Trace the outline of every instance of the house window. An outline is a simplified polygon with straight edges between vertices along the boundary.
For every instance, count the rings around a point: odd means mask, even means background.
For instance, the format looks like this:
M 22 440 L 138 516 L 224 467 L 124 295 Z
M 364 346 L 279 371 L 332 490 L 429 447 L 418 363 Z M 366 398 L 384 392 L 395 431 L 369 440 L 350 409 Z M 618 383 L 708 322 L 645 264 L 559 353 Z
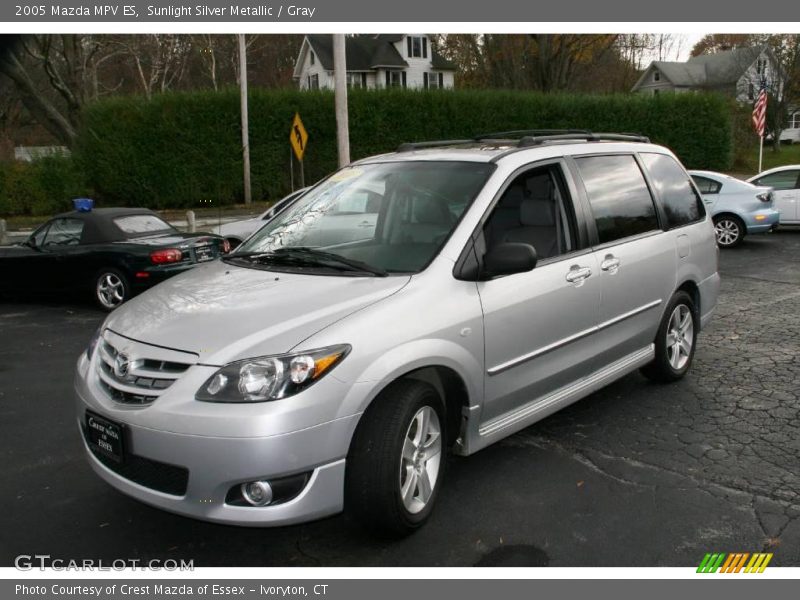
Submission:
M 311 90 L 319 90 L 319 77 L 318 73 L 313 75 L 307 75 L 307 88 Z
M 660 81 L 660 72 L 656 71 L 653 74 L 653 81 L 657 81 L 656 82 Z
M 367 84 L 366 80 L 368 75 L 365 73 L 352 73 L 348 72 L 346 77 L 347 81 L 347 88 L 366 88 Z
M 427 89 L 444 89 L 443 73 L 437 73 L 433 72 L 429 73 L 427 72 L 423 74 L 423 87 Z
M 790 115 L 787 125 L 787 129 L 800 129 L 800 111 Z
M 759 58 L 757 61 L 756 66 L 756 70 L 757 74 L 761 75 L 765 75 L 766 74 L 767 64 L 767 60 L 763 58 Z
M 310 51 L 309 58 L 310 56 L 310 65 L 312 65 L 312 67 L 315 63 L 315 55 L 313 51 Z
M 401 87 L 405 88 L 407 84 L 406 71 L 386 71 L 386 87 Z
M 748 86 L 748 97 L 750 100 L 754 100 L 755 96 L 755 87 L 753 83 L 749 83 Z
M 409 36 L 407 39 L 407 55 L 411 58 L 428 58 L 427 37 L 423 36 Z

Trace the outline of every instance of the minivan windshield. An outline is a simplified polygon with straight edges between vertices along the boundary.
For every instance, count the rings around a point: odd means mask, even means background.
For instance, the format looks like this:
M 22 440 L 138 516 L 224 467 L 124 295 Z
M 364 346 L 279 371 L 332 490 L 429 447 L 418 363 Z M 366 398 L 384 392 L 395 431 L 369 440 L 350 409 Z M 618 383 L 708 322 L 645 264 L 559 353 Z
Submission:
M 488 163 L 453 161 L 404 161 L 366 164 L 343 168 L 310 190 L 293 205 L 282 212 L 229 255 L 228 259 L 244 266 L 283 269 L 295 267 L 305 270 L 315 267 L 340 273 L 379 276 L 391 273 L 417 273 L 432 261 L 494 169 L 494 165 Z

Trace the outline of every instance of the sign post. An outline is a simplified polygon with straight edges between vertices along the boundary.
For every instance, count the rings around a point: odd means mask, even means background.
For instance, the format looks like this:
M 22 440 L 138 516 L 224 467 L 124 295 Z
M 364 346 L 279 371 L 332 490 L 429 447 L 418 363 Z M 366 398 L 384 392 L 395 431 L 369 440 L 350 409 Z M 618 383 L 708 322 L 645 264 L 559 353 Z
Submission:
M 303 159 L 308 139 L 308 134 L 301 120 L 299 113 L 296 113 L 293 120 L 289 138 L 291 147 L 300 165 L 300 188 L 305 187 L 303 163 Z
M 240 100 L 242 140 L 243 172 L 244 202 L 247 206 L 252 203 L 251 188 L 249 133 L 248 100 L 247 65 L 246 58 L 246 46 L 244 34 L 238 34 L 238 41 L 239 62 L 240 80 Z

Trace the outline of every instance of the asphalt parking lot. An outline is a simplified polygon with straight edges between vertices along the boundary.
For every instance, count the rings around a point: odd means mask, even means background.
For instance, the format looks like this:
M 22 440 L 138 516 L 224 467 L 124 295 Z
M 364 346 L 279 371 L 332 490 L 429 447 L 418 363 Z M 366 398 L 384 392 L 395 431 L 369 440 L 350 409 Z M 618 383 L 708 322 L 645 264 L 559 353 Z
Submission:
M 193 559 L 195 566 L 526 566 L 696 566 L 707 551 L 774 551 L 773 565 L 800 566 L 800 230 L 749 237 L 740 248 L 722 252 L 723 293 L 715 320 L 701 335 L 696 362 L 689 378 L 670 386 L 653 385 L 636 373 L 510 438 L 469 458 L 451 458 L 438 506 L 427 528 L 399 543 L 374 540 L 343 515 L 300 526 L 272 529 L 247 529 L 207 524 L 159 511 L 121 495 L 96 477 L 85 461 L 74 418 L 71 385 L 73 365 L 103 315 L 87 305 L 4 301 L 0 306 L 0 493 L 3 508 L 0 564 L 10 567 L 18 554 L 46 554 L 63 559 Z

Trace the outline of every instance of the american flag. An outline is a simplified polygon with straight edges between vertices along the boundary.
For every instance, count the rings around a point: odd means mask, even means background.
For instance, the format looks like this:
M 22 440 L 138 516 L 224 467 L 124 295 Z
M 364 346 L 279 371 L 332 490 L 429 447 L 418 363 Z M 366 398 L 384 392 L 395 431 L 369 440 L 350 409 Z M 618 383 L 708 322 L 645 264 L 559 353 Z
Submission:
M 755 130 L 759 137 L 764 137 L 767 105 L 767 83 L 765 79 L 762 80 L 758 95 L 754 105 L 754 109 L 752 115 L 752 122 Z

